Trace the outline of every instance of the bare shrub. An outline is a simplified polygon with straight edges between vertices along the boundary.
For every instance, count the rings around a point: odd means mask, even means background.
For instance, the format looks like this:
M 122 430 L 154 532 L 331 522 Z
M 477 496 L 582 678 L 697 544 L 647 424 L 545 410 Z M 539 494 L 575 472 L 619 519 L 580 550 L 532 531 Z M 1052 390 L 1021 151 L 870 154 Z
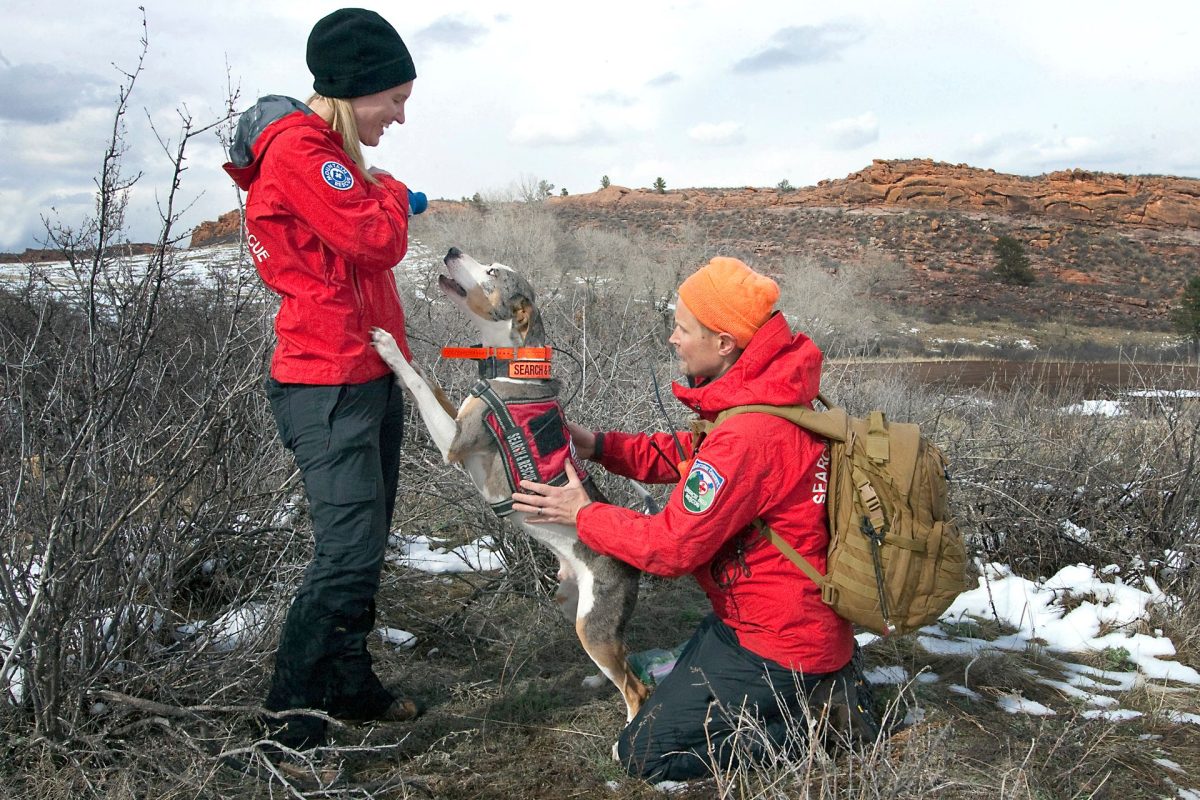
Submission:
M 878 353 L 885 326 L 892 316 L 880 296 L 898 277 L 900 269 L 896 262 L 876 254 L 859 261 L 842 263 L 830 267 L 810 257 L 793 258 L 785 262 L 780 271 L 781 296 L 779 306 L 787 314 L 792 326 L 808 334 L 828 356 L 835 357 L 848 354 L 871 355 Z
M 1116 564 L 1129 576 L 1147 574 L 1171 581 L 1179 570 L 1173 560 L 1195 560 L 1196 464 L 1200 424 L 1194 404 L 1173 407 L 1162 414 L 1135 413 L 1112 417 L 1071 409 L 1081 398 L 1038 391 L 1036 387 L 1021 386 L 1002 396 L 982 398 L 961 407 L 957 444 L 958 482 L 974 496 L 961 505 L 985 552 L 1017 567 L 1023 574 L 1048 574 L 1071 563 Z
M 456 247 L 485 263 L 497 262 L 517 268 L 537 286 L 554 285 L 569 267 L 559 256 L 565 238 L 551 212 L 544 205 L 509 202 L 486 201 L 461 212 L 446 212 L 431 215 L 428 220 L 417 219 L 413 231 L 436 257 L 440 258 L 450 247 Z
M 198 613 L 215 615 L 230 603 L 244 604 L 265 581 L 273 565 L 260 542 L 281 524 L 275 520 L 286 478 L 258 384 L 270 335 L 268 306 L 245 258 L 226 275 L 202 286 L 185 278 L 182 256 L 176 249 L 177 197 L 188 142 L 207 130 L 182 112 L 177 142 L 161 142 L 175 169 L 170 191 L 163 197 L 161 234 L 149 254 L 134 257 L 120 243 L 126 196 L 137 180 L 123 177 L 124 119 L 140 66 L 127 75 L 98 177 L 97 214 L 78 227 L 48 223 L 46 246 L 63 254 L 61 269 L 30 264 L 25 289 L 3 296 L 8 313 L 0 322 L 3 393 L 0 444 L 4 491 L 0 493 L 0 704 L 15 707 L 44 741 L 63 743 L 107 727 L 95 704 L 104 690 L 197 698 L 227 691 L 217 674 L 237 675 L 239 668 L 180 657 L 176 626 Z M 198 669 L 210 675 L 202 684 L 181 679 Z

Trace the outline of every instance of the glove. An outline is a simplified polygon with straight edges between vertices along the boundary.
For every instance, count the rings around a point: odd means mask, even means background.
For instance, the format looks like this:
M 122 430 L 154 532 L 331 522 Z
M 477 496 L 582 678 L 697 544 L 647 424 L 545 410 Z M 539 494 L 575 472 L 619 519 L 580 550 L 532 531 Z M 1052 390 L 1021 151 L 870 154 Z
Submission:
M 408 196 L 410 215 L 416 215 L 425 211 L 428 206 L 428 201 L 424 192 L 414 192 L 409 188 Z

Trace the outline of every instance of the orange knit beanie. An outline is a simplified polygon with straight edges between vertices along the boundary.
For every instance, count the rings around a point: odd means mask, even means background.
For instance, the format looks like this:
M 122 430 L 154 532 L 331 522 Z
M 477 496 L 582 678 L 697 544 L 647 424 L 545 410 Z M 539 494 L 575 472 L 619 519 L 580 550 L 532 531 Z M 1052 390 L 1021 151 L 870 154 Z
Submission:
M 753 335 L 770 317 L 780 293 L 775 281 L 754 271 L 742 261 L 728 257 L 716 257 L 685 280 L 678 289 L 679 298 L 704 326 L 714 331 L 730 333 L 735 339 L 739 348 L 745 348 Z

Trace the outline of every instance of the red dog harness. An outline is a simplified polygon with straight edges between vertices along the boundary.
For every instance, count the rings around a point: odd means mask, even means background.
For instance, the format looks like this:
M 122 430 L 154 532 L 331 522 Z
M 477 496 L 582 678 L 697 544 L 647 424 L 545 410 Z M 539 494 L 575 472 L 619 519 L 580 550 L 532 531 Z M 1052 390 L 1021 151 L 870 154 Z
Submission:
M 479 380 L 470 391 L 490 407 L 484 420 L 504 458 L 507 478 L 511 490 L 516 491 L 522 479 L 559 486 L 565 485 L 568 480 L 564 465 L 569 459 L 581 481 L 586 484 L 590 479 L 574 448 L 557 396 L 505 402 L 497 395 L 486 380 Z M 512 498 L 491 505 L 492 509 L 501 518 L 512 513 Z
M 442 357 L 478 360 L 481 378 L 470 392 L 487 404 L 489 410 L 484 420 L 504 459 L 510 491 L 518 491 L 521 479 L 559 486 L 567 484 L 565 464 L 569 458 L 582 483 L 590 488 L 591 479 L 575 451 L 559 401 L 554 393 L 542 397 L 504 401 L 493 390 L 487 379 L 501 377 L 545 381 L 551 378 L 551 347 L 498 348 L 494 347 L 447 347 L 442 349 Z M 502 517 L 512 514 L 512 498 L 490 505 L 495 514 Z

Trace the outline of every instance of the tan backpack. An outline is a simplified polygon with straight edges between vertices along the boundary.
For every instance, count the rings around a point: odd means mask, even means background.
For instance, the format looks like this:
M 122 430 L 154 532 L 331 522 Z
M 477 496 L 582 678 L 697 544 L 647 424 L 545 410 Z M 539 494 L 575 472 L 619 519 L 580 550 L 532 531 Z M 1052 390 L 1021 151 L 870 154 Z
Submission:
M 817 395 L 828 410 L 820 412 L 801 406 L 746 405 L 727 409 L 708 427 L 709 431 L 735 414 L 754 412 L 780 416 L 829 441 L 830 463 L 827 503 L 831 536 L 825 577 L 760 519 L 754 526 L 821 588 L 823 601 L 845 619 L 877 634 L 907 633 L 936 621 L 966 586 L 966 548 L 948 507 L 945 459 L 940 449 L 921 436 L 916 423 L 888 423 L 882 411 L 872 411 L 866 419 L 854 418 Z

